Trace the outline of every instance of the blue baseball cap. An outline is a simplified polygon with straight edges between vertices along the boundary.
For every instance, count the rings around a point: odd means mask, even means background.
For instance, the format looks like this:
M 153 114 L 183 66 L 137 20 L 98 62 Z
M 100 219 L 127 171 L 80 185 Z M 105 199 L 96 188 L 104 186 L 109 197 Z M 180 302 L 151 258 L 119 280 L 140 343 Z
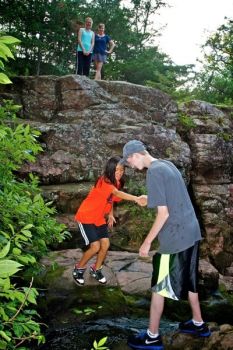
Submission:
M 146 148 L 144 144 L 141 141 L 137 140 L 132 140 L 130 141 L 124 145 L 123 150 L 123 157 L 120 162 L 122 164 L 126 164 L 127 162 L 128 157 L 133 154 L 136 153 L 142 152 L 142 151 L 146 150 Z

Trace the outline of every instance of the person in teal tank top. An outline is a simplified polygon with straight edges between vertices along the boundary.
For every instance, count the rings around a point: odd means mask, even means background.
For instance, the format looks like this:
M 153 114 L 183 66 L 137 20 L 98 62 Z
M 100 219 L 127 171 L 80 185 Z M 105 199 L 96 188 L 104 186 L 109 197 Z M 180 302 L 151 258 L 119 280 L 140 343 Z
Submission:
M 91 30 L 93 22 L 91 18 L 87 17 L 85 21 L 85 26 L 84 28 L 80 28 L 78 36 L 78 44 L 77 48 L 78 58 L 78 72 L 77 70 L 78 75 L 84 75 L 88 77 L 89 75 L 92 56 L 92 53 L 94 45 L 94 41 L 95 35 L 93 31 Z

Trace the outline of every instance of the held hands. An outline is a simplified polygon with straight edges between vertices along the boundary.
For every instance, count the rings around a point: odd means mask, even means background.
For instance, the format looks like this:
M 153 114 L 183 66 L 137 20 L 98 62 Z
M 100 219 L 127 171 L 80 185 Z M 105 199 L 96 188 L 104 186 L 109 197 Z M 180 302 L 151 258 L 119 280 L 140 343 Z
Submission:
M 141 206 L 146 206 L 147 204 L 147 195 L 142 195 L 138 197 L 137 198 L 136 203 Z

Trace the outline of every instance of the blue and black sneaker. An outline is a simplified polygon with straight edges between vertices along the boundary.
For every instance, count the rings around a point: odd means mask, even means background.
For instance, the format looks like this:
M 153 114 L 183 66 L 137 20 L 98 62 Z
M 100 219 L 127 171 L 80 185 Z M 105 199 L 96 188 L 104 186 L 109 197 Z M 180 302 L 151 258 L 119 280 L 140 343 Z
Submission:
M 191 319 L 190 321 L 182 322 L 179 325 L 179 331 L 182 333 L 192 334 L 201 337 L 208 337 L 211 335 L 211 331 L 210 331 L 208 326 L 205 322 L 200 326 L 196 326 Z
M 153 350 L 163 350 L 164 348 L 162 342 L 161 336 L 159 335 L 155 338 L 150 337 L 147 333 L 148 332 L 142 332 L 137 335 L 133 336 L 130 336 L 128 339 L 127 345 L 133 349 L 139 349 L 144 350 L 142 349 Z

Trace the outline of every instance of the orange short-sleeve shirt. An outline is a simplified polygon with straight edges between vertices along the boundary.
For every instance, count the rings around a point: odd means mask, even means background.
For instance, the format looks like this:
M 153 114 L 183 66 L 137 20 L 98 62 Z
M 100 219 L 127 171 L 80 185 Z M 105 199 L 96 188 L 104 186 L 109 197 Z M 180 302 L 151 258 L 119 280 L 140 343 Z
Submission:
M 117 197 L 112 194 L 113 190 L 117 188 L 112 184 L 105 181 L 103 177 L 100 177 L 95 187 L 92 188 L 88 195 L 81 204 L 77 211 L 75 216 L 75 220 L 80 222 L 84 224 L 93 224 L 97 226 L 102 225 L 106 223 L 105 216 L 107 214 L 110 212 L 113 204 L 113 202 L 117 202 L 121 200 L 121 199 Z

